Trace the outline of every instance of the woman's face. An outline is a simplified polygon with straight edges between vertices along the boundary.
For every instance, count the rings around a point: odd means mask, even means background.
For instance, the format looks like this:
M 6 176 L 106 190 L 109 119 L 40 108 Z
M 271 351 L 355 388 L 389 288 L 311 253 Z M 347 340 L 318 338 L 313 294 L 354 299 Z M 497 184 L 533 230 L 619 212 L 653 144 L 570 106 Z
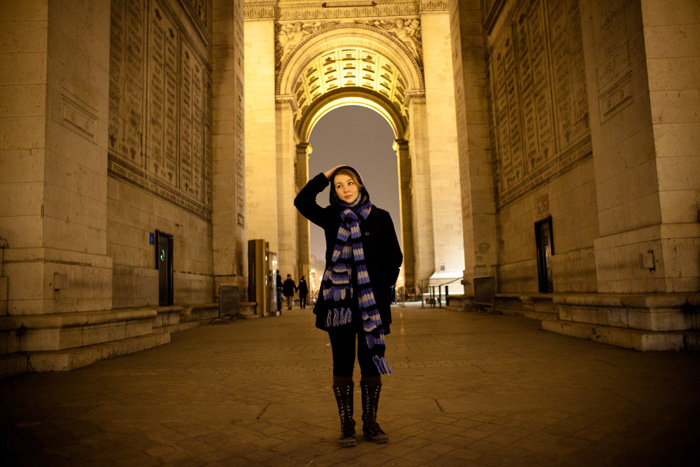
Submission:
M 334 177 L 334 186 L 337 197 L 341 200 L 347 203 L 351 203 L 355 201 L 359 194 L 359 188 L 353 179 L 349 176 L 345 174 L 339 174 Z

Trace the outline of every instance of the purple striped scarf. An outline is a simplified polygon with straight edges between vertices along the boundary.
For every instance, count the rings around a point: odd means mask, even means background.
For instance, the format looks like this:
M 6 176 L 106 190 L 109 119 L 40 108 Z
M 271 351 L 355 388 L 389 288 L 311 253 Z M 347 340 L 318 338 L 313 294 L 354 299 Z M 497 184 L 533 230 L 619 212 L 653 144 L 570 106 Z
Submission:
M 380 374 L 392 374 L 384 356 L 385 346 L 384 333 L 380 316 L 375 299 L 365 261 L 360 225 L 369 215 L 372 205 L 366 193 L 363 189 L 357 199 L 352 204 L 333 198 L 331 202 L 340 212 L 341 220 L 331 260 L 323 276 L 323 299 L 328 302 L 327 328 L 351 323 L 351 314 L 344 307 L 329 309 L 334 302 L 346 301 L 356 296 L 363 322 L 363 329 L 368 347 L 373 354 L 373 361 Z M 354 267 L 357 280 L 357 291 L 353 290 L 352 275 Z

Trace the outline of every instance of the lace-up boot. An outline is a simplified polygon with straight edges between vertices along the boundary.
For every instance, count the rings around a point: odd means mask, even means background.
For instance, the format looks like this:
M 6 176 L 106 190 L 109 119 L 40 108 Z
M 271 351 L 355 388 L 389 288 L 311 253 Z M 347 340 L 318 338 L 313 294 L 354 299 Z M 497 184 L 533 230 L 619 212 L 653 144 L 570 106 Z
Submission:
M 342 447 L 351 447 L 356 445 L 355 430 L 355 422 L 353 418 L 353 400 L 354 382 L 337 385 L 333 384 L 333 389 L 337 404 L 340 418 L 341 432 L 339 443 Z
M 363 412 L 362 416 L 363 424 L 363 433 L 365 438 L 376 443 L 387 443 L 389 439 L 388 435 L 382 430 L 376 420 L 377 416 L 378 405 L 382 384 L 380 383 L 372 384 L 362 381 L 360 382 L 362 397 L 362 404 Z

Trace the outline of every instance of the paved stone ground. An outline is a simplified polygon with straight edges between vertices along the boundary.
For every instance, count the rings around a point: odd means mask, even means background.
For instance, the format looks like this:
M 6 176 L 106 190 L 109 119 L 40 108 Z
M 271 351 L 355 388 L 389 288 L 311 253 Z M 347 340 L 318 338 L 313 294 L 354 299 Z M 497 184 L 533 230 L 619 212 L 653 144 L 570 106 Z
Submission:
M 356 448 L 338 448 L 339 423 L 331 389 L 330 350 L 324 333 L 313 328 L 313 317 L 309 310 L 286 311 L 279 317 L 204 326 L 175 334 L 171 344 L 63 373 L 27 374 L 0 380 L 0 444 L 2 465 L 83 466 L 129 465 L 220 466 L 319 466 L 342 465 L 451 466 L 542 465 L 587 466 L 700 465 L 700 356 L 685 352 L 643 353 L 541 331 L 538 322 L 519 317 L 408 307 L 395 309 L 387 355 L 395 373 L 384 380 L 378 419 L 391 438 L 389 445 L 376 445 L 360 439 Z

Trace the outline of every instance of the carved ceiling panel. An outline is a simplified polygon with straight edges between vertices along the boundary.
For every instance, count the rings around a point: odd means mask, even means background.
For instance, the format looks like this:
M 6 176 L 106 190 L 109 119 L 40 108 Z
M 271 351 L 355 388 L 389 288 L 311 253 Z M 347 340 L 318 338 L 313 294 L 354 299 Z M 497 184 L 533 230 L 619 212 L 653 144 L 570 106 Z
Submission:
M 385 57 L 370 49 L 359 47 L 348 47 L 332 50 L 320 55 L 306 66 L 304 70 L 298 77 L 294 85 L 293 90 L 298 108 L 297 117 L 301 116 L 310 105 L 326 93 L 343 88 L 355 88 L 359 91 L 368 90 L 376 92 L 394 105 L 405 117 L 405 105 L 407 81 L 398 68 Z

